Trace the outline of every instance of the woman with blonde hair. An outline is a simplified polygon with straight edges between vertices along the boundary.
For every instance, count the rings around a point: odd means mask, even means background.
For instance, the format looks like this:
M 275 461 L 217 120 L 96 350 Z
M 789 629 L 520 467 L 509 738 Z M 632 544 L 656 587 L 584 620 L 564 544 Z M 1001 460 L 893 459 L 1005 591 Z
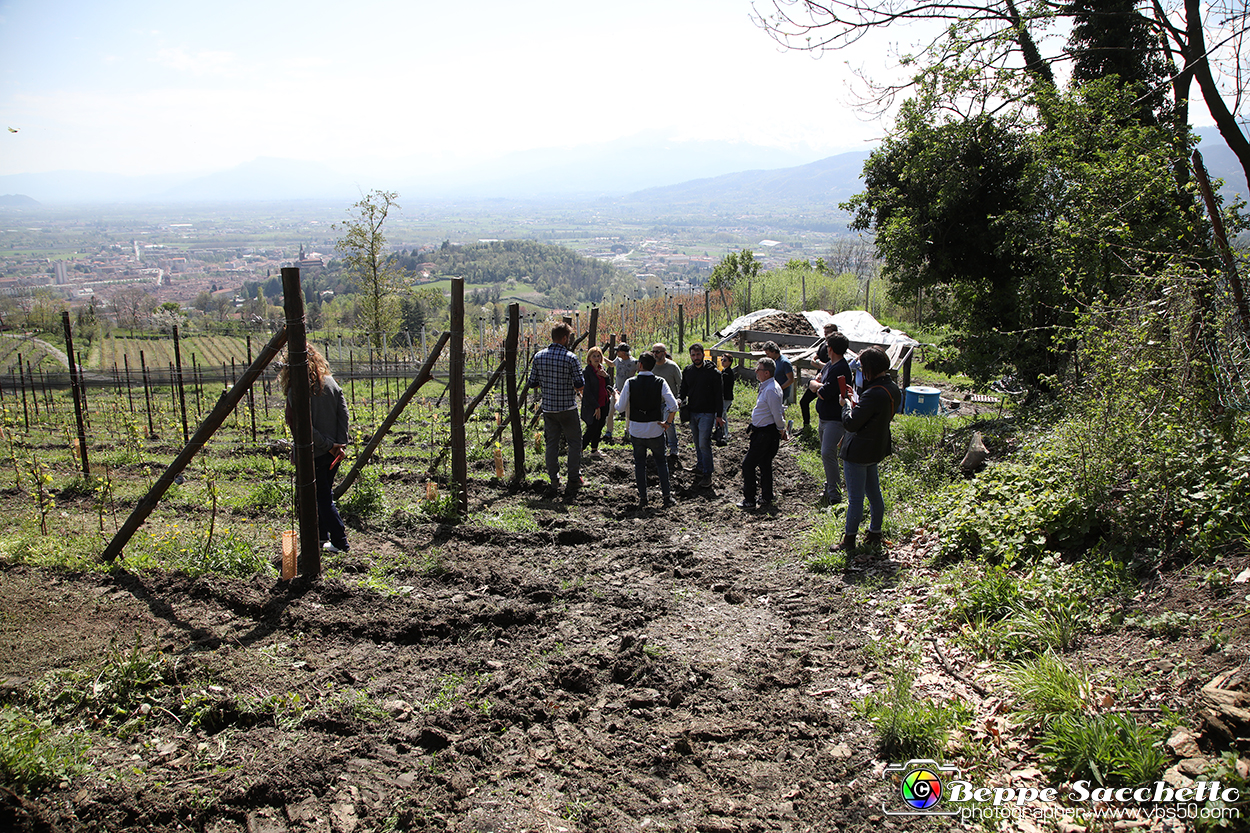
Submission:
M 602 349 L 596 346 L 590 348 L 587 354 L 587 364 L 583 373 L 584 387 L 582 393 L 581 416 L 586 425 L 582 440 L 582 447 L 591 449 L 589 456 L 596 459 L 602 456 L 598 449 L 610 406 L 612 390 L 604 364 Z
M 307 363 L 310 391 L 310 405 L 319 533 L 326 551 L 334 553 L 348 551 L 345 527 L 337 511 L 332 492 L 334 471 L 343 458 L 343 453 L 348 440 L 349 416 L 343 392 L 332 376 L 327 361 L 313 345 L 307 344 Z M 287 424 L 291 426 L 290 365 L 289 354 L 279 373 L 279 382 L 287 398 L 285 415 Z

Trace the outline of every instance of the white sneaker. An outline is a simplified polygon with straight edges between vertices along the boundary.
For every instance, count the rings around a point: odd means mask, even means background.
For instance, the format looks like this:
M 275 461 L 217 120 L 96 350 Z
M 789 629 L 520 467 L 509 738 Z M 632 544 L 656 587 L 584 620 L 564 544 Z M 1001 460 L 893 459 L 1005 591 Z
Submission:
M 347 550 L 338 548 L 331 541 L 325 541 L 322 546 L 323 551 L 334 554 L 337 554 L 347 552 Z

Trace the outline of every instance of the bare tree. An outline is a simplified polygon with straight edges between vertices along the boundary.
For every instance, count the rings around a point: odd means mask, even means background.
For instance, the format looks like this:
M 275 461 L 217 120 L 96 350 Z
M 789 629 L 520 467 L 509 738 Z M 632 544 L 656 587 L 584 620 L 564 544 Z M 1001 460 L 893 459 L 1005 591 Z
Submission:
M 921 93 L 932 98 L 931 105 L 963 113 L 984 112 L 1023 102 L 1040 88 L 1055 88 L 1055 66 L 1070 59 L 1067 40 L 1047 34 L 1075 15 L 1076 3 L 1035 0 L 1022 6 L 1014 0 L 758 0 L 753 19 L 784 47 L 816 53 L 843 50 L 876 33 L 907 24 L 923 24 L 916 30 L 928 36 L 911 55 L 896 55 L 907 76 L 897 82 L 863 76 L 869 92 L 860 105 L 879 113 L 888 108 L 899 94 Z M 1246 42 L 1250 13 L 1244 0 L 1142 0 L 1145 12 L 1173 63 L 1170 82 L 1180 120 L 1187 124 L 1191 82 L 1196 80 L 1203 99 L 1223 137 L 1238 158 L 1250 185 L 1250 143 L 1246 137 L 1242 107 L 1247 84 Z
M 123 287 L 113 293 L 110 299 L 110 304 L 116 317 L 118 325 L 132 330 L 139 329 L 145 324 L 148 318 L 157 307 L 157 300 L 147 290 L 140 286 L 131 284 Z

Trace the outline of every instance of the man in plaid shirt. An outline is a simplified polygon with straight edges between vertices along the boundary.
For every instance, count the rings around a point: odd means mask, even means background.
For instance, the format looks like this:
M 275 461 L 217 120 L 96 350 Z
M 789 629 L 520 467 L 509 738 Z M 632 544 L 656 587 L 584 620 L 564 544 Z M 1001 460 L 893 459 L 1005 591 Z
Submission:
M 565 498 L 572 501 L 580 488 L 581 430 L 576 397 L 583 387 L 583 377 L 578 359 L 566 346 L 572 334 L 572 326 L 562 322 L 552 328 L 552 344 L 537 353 L 532 361 L 529 384 L 541 390 L 541 404 L 544 420 L 545 462 L 550 481 L 549 489 L 553 494 L 559 490 L 558 466 L 559 442 L 563 435 L 568 447 L 568 483 Z

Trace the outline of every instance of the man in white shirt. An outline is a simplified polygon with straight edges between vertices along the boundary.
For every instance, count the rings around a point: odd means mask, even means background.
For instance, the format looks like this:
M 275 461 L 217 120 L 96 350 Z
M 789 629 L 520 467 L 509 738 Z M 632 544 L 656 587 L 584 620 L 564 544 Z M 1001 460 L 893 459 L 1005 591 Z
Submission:
M 639 495 L 639 508 L 644 510 L 648 506 L 647 495 L 646 456 L 649 449 L 655 461 L 665 509 L 673 505 L 669 473 L 665 453 L 667 429 L 672 426 L 678 407 L 677 401 L 667 382 L 655 375 L 656 357 L 651 352 L 644 352 L 639 358 L 639 366 L 636 375 L 627 381 L 617 399 L 616 411 L 628 416 L 627 431 L 632 442 L 636 482 Z
M 773 488 L 773 461 L 778 451 L 780 442 L 788 438 L 785 423 L 781 388 L 773 377 L 776 367 L 775 362 L 769 358 L 759 359 L 756 369 L 759 391 L 756 404 L 751 415 L 749 449 L 742 462 L 744 499 L 737 504 L 739 508 L 750 509 L 768 507 L 776 504 Z M 757 503 L 757 468 L 761 499 Z

